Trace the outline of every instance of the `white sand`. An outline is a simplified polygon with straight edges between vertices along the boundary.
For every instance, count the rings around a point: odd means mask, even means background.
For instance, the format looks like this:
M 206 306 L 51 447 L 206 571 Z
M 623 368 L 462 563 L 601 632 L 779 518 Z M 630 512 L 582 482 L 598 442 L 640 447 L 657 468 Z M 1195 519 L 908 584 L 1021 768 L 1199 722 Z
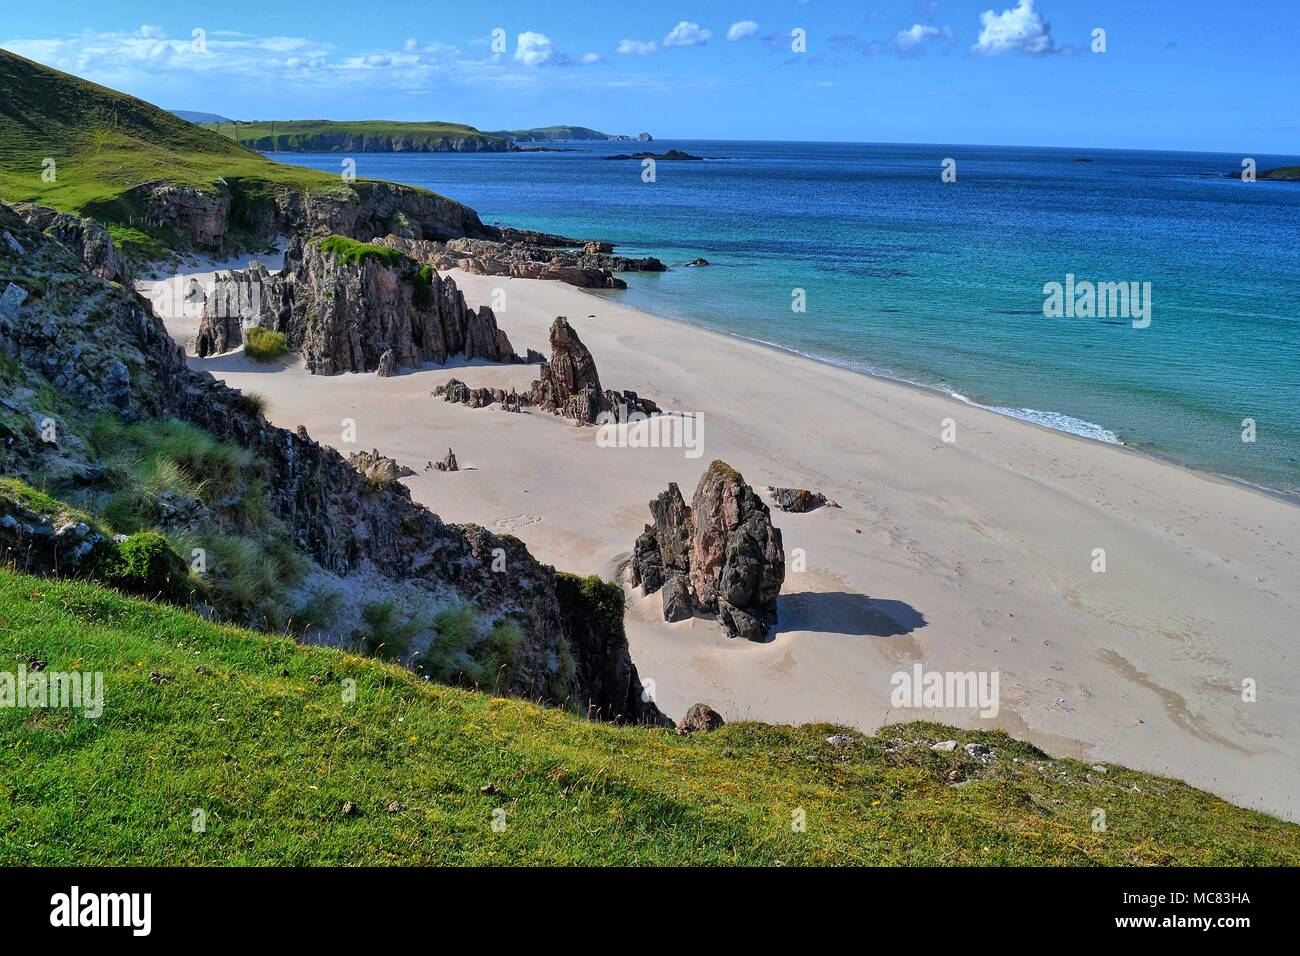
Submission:
M 935 719 L 970 727 L 1001 727 L 1054 753 L 1167 773 L 1241 803 L 1296 820 L 1300 773 L 1300 674 L 1294 655 L 1300 599 L 1300 508 L 1169 464 L 1004 417 L 919 390 L 867 377 L 647 315 L 559 283 L 454 275 L 472 304 L 489 304 L 493 288 L 507 289 L 507 308 L 497 316 L 517 349 L 548 351 L 546 331 L 554 315 L 566 315 L 594 354 L 605 387 L 633 388 L 669 409 L 704 413 L 704 458 L 690 460 L 678 449 L 598 448 L 595 433 L 548 416 L 446 404 L 428 393 L 454 375 L 473 385 L 527 385 L 537 370 L 528 366 L 431 369 L 383 380 L 373 375 L 311 377 L 299 365 L 274 369 L 249 363 L 236 353 L 195 363 L 269 399 L 269 418 L 347 451 L 375 447 L 422 473 L 408 480 L 414 497 L 451 522 L 474 522 L 521 537 L 539 558 L 562 569 L 610 576 L 648 519 L 647 501 L 675 480 L 689 499 L 709 459 L 723 458 L 756 487 L 782 485 L 818 489 L 844 506 L 799 516 L 773 511 L 788 557 L 803 548 L 807 570 L 786 576 L 775 637 L 765 645 L 727 639 L 713 622 L 663 623 L 657 596 L 630 600 L 628 627 L 634 658 L 665 711 L 676 718 L 695 700 L 711 703 L 729 720 L 834 721 L 872 730 L 886 720 Z M 1000 671 L 1001 713 L 987 721 L 972 710 L 891 710 L 891 675 L 919 661 L 934 671 Z M 421 471 L 451 446 L 466 470 L 453 475 Z M 341 446 L 343 418 L 357 421 L 357 445 Z M 956 443 L 939 440 L 944 418 L 956 420 Z M 1242 680 L 1258 683 L 1258 701 L 1242 702 Z M 1105 548 L 1107 572 L 1093 573 L 1093 549 Z

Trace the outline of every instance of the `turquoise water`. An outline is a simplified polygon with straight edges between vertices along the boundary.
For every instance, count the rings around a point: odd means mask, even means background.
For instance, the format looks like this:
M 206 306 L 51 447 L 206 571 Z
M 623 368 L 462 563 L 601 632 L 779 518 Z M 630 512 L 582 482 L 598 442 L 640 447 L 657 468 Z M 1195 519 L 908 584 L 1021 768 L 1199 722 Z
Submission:
M 610 295 L 639 308 L 776 345 L 849 368 L 902 378 L 1058 428 L 1159 453 L 1178 462 L 1300 495 L 1300 184 L 1230 181 L 1217 175 L 1241 167 L 1241 155 L 984 147 L 655 141 L 654 152 L 676 147 L 712 159 L 697 163 L 659 163 L 655 183 L 642 183 L 640 163 L 600 160 L 602 154 L 633 151 L 629 144 L 573 144 L 575 152 L 516 154 L 361 154 L 357 174 L 423 186 L 468 203 L 487 221 L 616 242 L 624 255 L 657 255 L 673 267 L 703 255 L 712 266 L 627 277 L 630 289 Z M 1138 329 L 1126 318 L 1046 318 L 1043 286 L 1071 273 L 1080 281 L 1151 283 L 1151 325 Z M 337 172 L 341 156 L 279 154 L 274 158 Z M 1259 169 L 1298 163 L 1295 157 L 1256 155 Z M 956 159 L 957 182 L 941 183 L 941 162 Z M 1242 442 L 1242 421 L 1256 421 L 1257 441 Z M 806 312 L 791 311 L 794 289 L 805 290 Z

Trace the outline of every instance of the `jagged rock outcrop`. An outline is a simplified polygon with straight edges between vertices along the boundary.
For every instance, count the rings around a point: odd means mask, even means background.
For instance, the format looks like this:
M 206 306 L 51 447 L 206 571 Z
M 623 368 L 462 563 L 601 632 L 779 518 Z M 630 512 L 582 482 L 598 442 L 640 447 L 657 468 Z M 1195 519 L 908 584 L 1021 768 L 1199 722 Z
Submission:
M 768 487 L 768 490 L 772 497 L 775 504 L 780 510 L 792 513 L 804 513 L 824 506 L 838 509 L 840 506 L 820 493 L 804 489 Z
M 777 600 L 786 572 L 780 531 L 771 524 L 769 509 L 738 472 L 716 459 L 703 474 L 688 509 L 675 483 L 649 504 L 653 519 L 636 542 L 627 570 L 630 583 L 648 594 L 663 590 L 664 615 L 667 620 L 685 619 L 686 610 L 716 616 L 729 635 L 762 642 L 777 619 Z
M 532 383 L 530 394 L 531 403 L 544 410 L 583 424 L 594 424 L 604 416 L 605 420 L 623 422 L 628 421 L 632 415 L 649 416 L 661 412 L 657 404 L 630 391 L 603 390 L 592 354 L 581 341 L 565 317 L 556 317 L 550 330 L 551 358 L 542 368 L 541 377 Z
M 452 449 L 448 448 L 447 455 L 441 460 L 432 464 L 434 469 L 443 472 L 455 472 L 459 471 L 458 461 Z
M 686 582 L 690 569 L 690 544 L 694 529 L 692 512 L 684 500 L 677 483 L 670 483 L 668 488 L 649 503 L 652 521 L 635 543 L 633 557 L 628 567 L 633 587 L 644 587 L 646 593 L 655 593 L 663 589 L 671 578 L 679 577 Z M 665 612 L 667 612 L 667 600 L 665 596 Z
M 380 242 L 440 271 L 456 267 L 473 274 L 554 280 L 585 288 L 626 288 L 626 282 L 615 277 L 615 273 L 641 271 L 666 271 L 666 266 L 655 257 L 633 258 L 612 255 L 613 244 L 581 240 L 513 229 L 486 227 L 495 232 L 490 238 L 465 237 L 443 242 L 432 242 L 389 236 Z
M 404 477 L 414 476 L 416 472 L 405 466 L 401 466 L 396 460 L 381 454 L 376 449 L 369 452 L 363 451 L 351 453 L 348 459 L 349 463 L 360 473 L 377 484 L 385 484 L 397 481 Z
M 495 535 L 475 525 L 450 525 L 412 500 L 402 482 L 373 483 L 334 450 L 317 444 L 301 427 L 295 433 L 271 425 L 238 391 L 185 364 L 184 357 L 142 296 L 86 273 L 81 259 L 0 204 L 0 231 L 12 234 L 25 251 L 20 255 L 0 241 L 0 270 L 31 295 L 0 330 L 0 348 L 13 358 L 17 371 L 2 370 L 7 382 L 26 375 L 57 391 L 86 418 L 112 411 L 132 420 L 174 417 L 247 451 L 264 478 L 266 507 L 298 551 L 324 570 L 343 577 L 361 571 L 471 604 L 487 623 L 504 619 L 515 623 L 523 636 L 502 675 L 502 687 L 515 694 L 557 702 L 568 700 L 606 719 L 628 715 L 628 689 L 617 678 L 633 669 L 627 647 L 568 638 L 578 623 L 560 606 L 554 569 L 539 563 L 516 537 Z M 52 413 L 34 387 L 13 388 L 0 408 L 0 474 L 40 482 L 50 461 L 79 454 L 83 461 L 83 481 L 98 481 L 88 451 L 78 453 L 74 435 L 49 443 L 30 422 Z
M 323 249 L 318 241 L 294 241 L 286 254 L 286 269 L 273 277 L 259 264 L 220 275 L 205 310 L 196 344 L 201 357 L 238 346 L 242 327 L 255 324 L 284 333 L 289 350 L 301 352 L 308 370 L 321 375 L 376 371 L 385 376 L 428 363 L 442 364 L 453 356 L 499 362 L 520 362 L 504 330 L 499 329 L 490 307 L 470 308 L 453 280 L 420 268 L 404 256 L 390 262 L 372 255 L 350 261 Z
M 503 388 L 471 387 L 460 380 L 454 378 L 442 385 L 436 386 L 431 394 L 448 402 L 468 405 L 471 408 L 481 408 L 499 404 L 503 410 L 510 412 L 520 412 L 524 406 L 531 404 L 528 395 L 521 395 L 513 389 L 508 392 Z
M 131 282 L 131 272 L 128 262 L 116 247 L 107 228 L 91 219 L 78 217 L 29 203 L 14 205 L 14 210 L 29 224 L 58 241 L 80 259 L 88 272 L 106 280 L 127 284 Z
M 206 295 L 195 341 L 196 355 L 205 357 L 233 350 L 244 343 L 244 328 L 255 325 L 271 329 L 277 329 L 287 312 L 286 288 L 260 261 L 252 261 L 246 269 L 224 271 L 216 273 L 211 294 Z

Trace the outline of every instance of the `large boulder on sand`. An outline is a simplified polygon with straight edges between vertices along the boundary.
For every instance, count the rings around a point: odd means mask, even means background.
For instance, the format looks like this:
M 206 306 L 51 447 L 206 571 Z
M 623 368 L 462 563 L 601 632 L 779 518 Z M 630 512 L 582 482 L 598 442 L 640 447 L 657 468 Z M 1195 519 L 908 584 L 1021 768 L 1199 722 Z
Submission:
M 664 611 L 667 620 L 685 619 L 683 600 L 690 610 L 716 616 L 729 635 L 764 641 L 771 626 L 777 622 L 777 599 L 786 574 L 780 530 L 772 526 L 769 509 L 736 470 L 716 459 L 704 473 L 688 508 L 675 484 L 649 504 L 654 523 L 647 525 L 637 541 L 628 568 L 630 583 L 652 593 L 665 588 Z

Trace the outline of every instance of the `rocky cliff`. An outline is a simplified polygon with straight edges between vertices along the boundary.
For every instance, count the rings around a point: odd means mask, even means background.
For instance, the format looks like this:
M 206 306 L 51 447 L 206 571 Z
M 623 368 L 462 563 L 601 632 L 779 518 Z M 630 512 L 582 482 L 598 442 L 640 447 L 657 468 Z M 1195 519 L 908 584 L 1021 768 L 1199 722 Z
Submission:
M 242 248 L 259 247 L 276 237 L 293 234 L 317 236 L 340 234 L 364 241 L 391 235 L 414 239 L 445 240 L 464 237 L 489 238 L 495 233 L 483 224 L 473 209 L 428 191 L 391 183 L 366 181 L 340 182 L 334 189 L 309 191 L 291 185 L 229 179 L 209 191 L 168 182 L 147 183 L 126 192 L 117 205 L 134 211 L 125 222 L 171 233 L 181 245 L 208 251 L 232 252 Z

